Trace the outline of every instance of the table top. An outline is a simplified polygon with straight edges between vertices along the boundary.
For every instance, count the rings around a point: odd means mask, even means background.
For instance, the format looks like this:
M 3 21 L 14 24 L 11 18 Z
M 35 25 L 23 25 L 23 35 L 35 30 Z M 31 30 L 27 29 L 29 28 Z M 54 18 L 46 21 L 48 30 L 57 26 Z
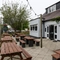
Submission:
M 1 34 L 4 36 L 10 36 L 10 34 L 6 33 Z
M 12 41 L 14 39 L 10 36 L 6 36 L 2 38 L 1 37 L 1 42 L 5 42 Z
M 32 40 L 35 38 L 27 36 L 23 38 L 26 38 L 24 39 Z
M 56 52 L 56 53 L 60 54 L 60 50 L 58 50 L 54 52 Z
M 25 34 L 19 33 L 15 33 L 20 36 L 25 36 Z
M 25 38 L 25 34 L 20 34 L 20 36 L 24 36 Z
M 22 51 L 18 45 L 17 45 L 13 42 L 7 42 L 9 43 L 4 42 L 3 44 L 2 42 L 1 49 L 1 55 L 5 55 L 12 54 L 21 53 Z

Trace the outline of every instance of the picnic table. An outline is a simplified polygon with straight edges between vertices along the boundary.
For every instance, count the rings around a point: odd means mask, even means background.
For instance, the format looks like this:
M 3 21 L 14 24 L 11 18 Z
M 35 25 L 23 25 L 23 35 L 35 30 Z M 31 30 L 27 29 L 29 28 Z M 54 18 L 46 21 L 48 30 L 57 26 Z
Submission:
M 16 55 L 18 55 L 20 58 L 22 60 L 22 56 L 21 55 L 22 51 L 18 45 L 17 45 L 13 42 L 7 42 L 9 43 L 4 42 L 3 44 L 2 42 L 1 49 L 1 56 L 2 56 L 1 60 L 2 60 L 6 57 L 10 57 L 11 59 L 12 60 L 12 58 Z
M 24 37 L 25 42 L 26 40 L 26 44 L 29 44 L 29 47 L 32 47 L 34 43 L 34 38 L 32 37 L 26 36 L 27 37 Z
M 20 33 L 16 33 L 17 36 L 20 36 Z
M 20 33 L 16 33 L 16 35 L 20 37 L 22 41 L 23 39 L 24 41 L 25 34 Z
M 56 53 L 60 55 L 60 50 L 56 50 L 58 51 L 55 51 Z
M 24 40 L 25 34 L 20 34 L 21 41 L 22 40 Z
M 52 56 L 53 60 L 60 60 L 60 49 L 54 51 L 55 53 L 56 54 L 52 54 Z
M 3 33 L 2 36 L 10 36 L 10 34 L 8 33 Z
M 0 39 L 2 40 L 0 41 L 1 43 L 4 42 L 12 42 L 12 37 L 10 36 L 6 36 Z

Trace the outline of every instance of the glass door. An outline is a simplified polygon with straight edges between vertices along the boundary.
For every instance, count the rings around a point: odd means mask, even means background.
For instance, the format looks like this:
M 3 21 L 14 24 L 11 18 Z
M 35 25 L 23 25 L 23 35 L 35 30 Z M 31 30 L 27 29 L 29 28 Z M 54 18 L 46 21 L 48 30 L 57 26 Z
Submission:
M 54 25 L 54 40 L 57 40 L 57 25 Z
M 54 25 L 50 25 L 49 28 L 49 39 L 54 40 Z

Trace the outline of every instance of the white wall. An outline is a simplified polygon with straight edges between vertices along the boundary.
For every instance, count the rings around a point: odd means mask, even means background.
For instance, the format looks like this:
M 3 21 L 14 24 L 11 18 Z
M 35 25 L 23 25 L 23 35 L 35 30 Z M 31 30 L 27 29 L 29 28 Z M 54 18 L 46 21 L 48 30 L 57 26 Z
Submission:
M 32 25 L 38 24 L 37 25 L 37 31 L 33 30 L 31 31 L 30 29 L 30 34 L 31 36 L 40 37 L 40 33 L 41 35 L 40 30 L 40 18 L 36 18 L 38 19 L 35 19 L 29 22 L 29 26 Z M 42 32 L 43 32 L 43 23 L 42 25 Z M 43 34 L 43 33 L 42 33 L 42 37 L 44 37 Z
M 46 29 L 45 36 L 46 38 L 48 33 L 47 32 L 47 26 L 52 25 L 58 24 L 56 22 L 52 21 L 48 21 L 46 22 L 45 23 L 45 27 Z
M 44 26 L 45 26 L 44 28 L 42 23 L 42 32 L 44 31 L 44 33 L 42 33 L 42 38 L 43 37 L 46 37 L 48 39 L 50 38 L 46 36 L 48 35 L 46 34 L 49 34 L 49 32 L 47 32 L 47 25 L 49 28 L 49 25 L 52 25 L 57 26 L 57 33 L 54 32 L 54 40 L 60 40 L 60 22 L 58 23 L 54 21 L 46 21 L 45 23 L 44 21 Z M 40 19 L 36 19 L 29 22 L 29 28 L 31 24 L 32 25 L 38 24 L 37 25 L 37 31 L 33 30 L 31 31 L 30 29 L 30 34 L 31 36 L 40 37 Z M 57 39 L 55 39 L 55 35 L 57 35 Z M 46 27 L 46 31 L 45 33 L 45 29 Z M 55 28 L 55 27 L 54 26 L 54 28 Z
M 59 40 L 60 40 L 60 22 L 58 23 L 54 21 L 48 21 L 46 22 L 45 23 L 45 27 L 46 29 L 45 36 L 48 40 L 50 38 L 46 36 L 48 35 L 46 34 L 50 34 L 48 33 L 47 32 L 47 26 L 52 25 L 57 26 L 57 33 L 54 32 L 54 35 L 58 35 L 57 36 L 57 39 L 55 39 L 55 36 L 54 36 L 54 40 Z
M 58 40 L 60 40 L 60 23 L 59 21 L 58 28 L 58 33 L 57 31 L 58 36 Z
M 39 29 L 40 31 L 39 24 L 40 23 L 39 20 L 41 19 L 35 19 L 29 22 L 29 26 L 32 25 L 38 24 L 37 25 L 37 31 L 32 30 L 32 32 L 30 29 L 30 35 L 32 36 L 39 37 Z

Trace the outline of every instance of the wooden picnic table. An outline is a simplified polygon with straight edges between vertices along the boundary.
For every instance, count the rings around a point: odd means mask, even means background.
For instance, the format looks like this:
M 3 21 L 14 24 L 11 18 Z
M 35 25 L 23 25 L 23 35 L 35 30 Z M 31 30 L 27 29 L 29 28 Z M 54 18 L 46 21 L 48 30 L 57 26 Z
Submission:
M 2 36 L 10 36 L 10 34 L 8 33 L 3 33 Z
M 23 38 L 25 39 L 23 40 L 25 40 L 27 44 L 29 44 L 30 47 L 32 47 L 34 43 L 34 38 L 32 37 L 27 36 Z
M 1 60 L 2 60 L 6 57 L 10 57 L 11 59 L 12 60 L 12 58 L 16 55 L 20 56 L 20 60 L 22 60 L 22 56 L 21 55 L 22 51 L 18 45 L 17 45 L 13 42 L 7 42 L 9 43 L 4 42 L 3 44 L 2 42 L 1 49 L 1 56 L 2 56 Z
M 27 36 L 23 38 L 30 40 L 35 39 L 33 37 Z
M 24 40 L 25 34 L 20 34 L 21 41 L 22 40 Z
M 16 33 L 17 36 L 20 36 L 21 33 Z
M 21 40 L 24 40 L 24 38 L 26 35 L 21 33 L 17 33 L 15 34 L 21 38 Z
M 53 51 L 57 54 L 52 54 L 52 56 L 53 60 L 60 60 L 60 49 Z
M 12 42 L 12 40 L 13 40 L 11 36 L 6 36 L 0 39 L 2 40 L 0 41 L 1 43 L 4 42 Z
M 56 53 L 60 55 L 60 50 L 56 50 L 58 51 L 55 51 Z
M 16 33 L 16 35 L 21 36 L 25 36 L 25 34 L 21 33 Z

